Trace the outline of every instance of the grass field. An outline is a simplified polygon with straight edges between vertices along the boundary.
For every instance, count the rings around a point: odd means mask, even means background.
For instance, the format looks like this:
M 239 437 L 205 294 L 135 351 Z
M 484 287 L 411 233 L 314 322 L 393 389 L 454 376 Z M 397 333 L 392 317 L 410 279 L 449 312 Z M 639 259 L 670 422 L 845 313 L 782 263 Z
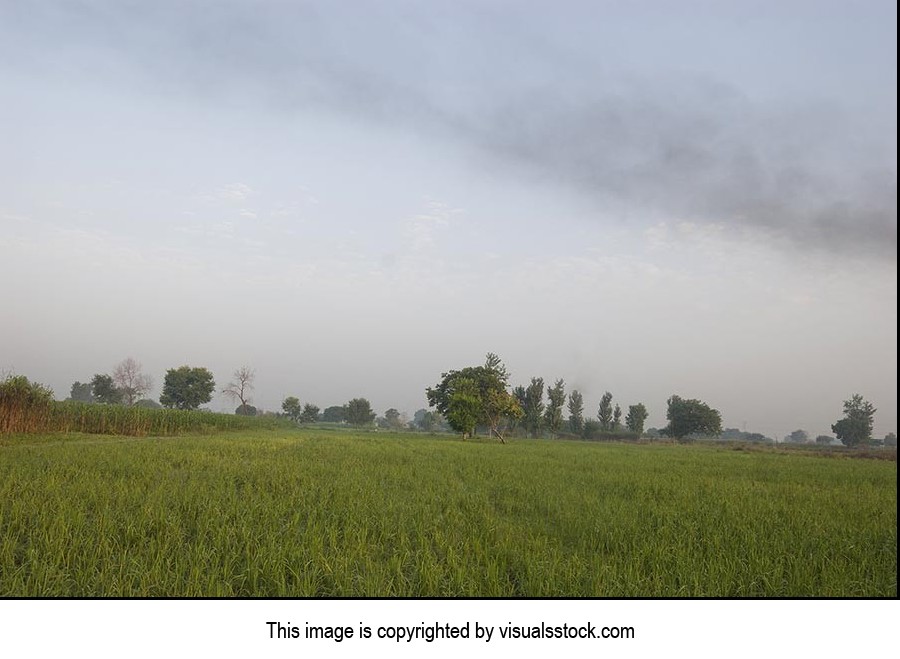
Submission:
M 640 445 L 521 440 L 505 445 L 423 436 L 317 431 L 257 430 L 203 437 L 143 438 L 72 434 L 0 435 L 0 596 L 897 596 L 897 462 L 734 450 L 718 446 Z

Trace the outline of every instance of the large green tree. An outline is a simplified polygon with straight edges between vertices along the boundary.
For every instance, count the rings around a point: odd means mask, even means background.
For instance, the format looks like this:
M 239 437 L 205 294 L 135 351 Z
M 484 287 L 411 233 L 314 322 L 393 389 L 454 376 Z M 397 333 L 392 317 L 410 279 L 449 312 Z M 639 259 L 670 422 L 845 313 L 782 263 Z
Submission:
M 210 401 L 215 388 L 214 376 L 207 368 L 183 366 L 178 368 L 168 370 L 165 377 L 160 403 L 165 407 L 186 410 L 193 410 Z
M 95 403 L 91 383 L 82 383 L 77 381 L 72 384 L 70 392 L 70 399 L 73 401 L 89 403 Z
M 629 410 L 625 420 L 626 426 L 630 431 L 635 433 L 640 437 L 643 433 L 644 424 L 648 414 L 646 407 L 641 403 L 629 406 Z
M 466 437 L 473 435 L 477 426 L 481 424 L 487 427 L 489 432 L 505 444 L 504 431 L 509 420 L 519 418 L 522 412 L 516 398 L 507 391 L 508 372 L 498 357 L 493 353 L 488 353 L 484 366 L 468 367 L 443 373 L 441 383 L 426 389 L 427 401 L 445 418 L 452 428 Z
M 540 436 L 543 428 L 544 419 L 543 416 L 544 408 L 543 397 L 544 383 L 543 378 L 537 377 L 532 377 L 531 382 L 524 392 L 524 398 L 525 402 L 523 407 L 524 423 L 527 430 L 531 436 L 536 438 Z
M 301 402 L 296 396 L 289 396 L 284 398 L 281 406 L 284 414 L 294 421 L 299 423 L 302 412 Z
M 667 417 L 669 424 L 661 432 L 679 441 L 691 435 L 701 434 L 708 435 L 718 435 L 721 431 L 721 416 L 719 412 L 701 401 L 696 399 L 684 399 L 674 394 L 667 400 Z
M 877 411 L 871 403 L 863 399 L 861 395 L 855 394 L 848 400 L 844 401 L 844 417 L 831 426 L 832 430 L 840 441 L 846 446 L 850 447 L 865 446 L 870 443 L 871 435 L 874 425 L 874 413 Z
M 361 426 L 368 425 L 375 419 L 376 415 L 372 410 L 370 402 L 364 398 L 354 398 L 347 403 L 346 408 L 347 411 L 346 416 L 348 422 L 354 425 Z

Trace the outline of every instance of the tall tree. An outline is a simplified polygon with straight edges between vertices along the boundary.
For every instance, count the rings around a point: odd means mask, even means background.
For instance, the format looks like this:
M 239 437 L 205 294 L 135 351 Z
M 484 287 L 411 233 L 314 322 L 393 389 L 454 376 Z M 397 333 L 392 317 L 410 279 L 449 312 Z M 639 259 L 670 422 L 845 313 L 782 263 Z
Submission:
M 210 401 L 212 394 L 215 390 L 215 382 L 212 374 L 207 368 L 183 366 L 176 369 L 169 369 L 166 374 L 160 402 L 164 407 L 188 410 L 195 410 L 201 405 Z
M 152 387 L 152 378 L 142 373 L 142 365 L 129 356 L 117 365 L 113 371 L 112 378 L 116 386 L 121 393 L 123 401 L 130 406 L 146 395 Z
M 613 430 L 613 414 L 612 401 L 613 397 L 611 393 L 607 391 L 604 394 L 601 399 L 598 410 L 598 418 L 602 431 L 609 431 Z
M 645 421 L 648 416 L 647 408 L 641 403 L 629 406 L 629 411 L 626 417 L 626 426 L 630 431 L 635 433 L 640 437 L 643 433 L 643 429 Z
M 568 408 L 569 412 L 569 425 L 571 432 L 579 435 L 582 433 L 584 425 L 583 409 L 583 395 L 577 390 L 573 390 L 569 396 Z
M 547 387 L 548 402 L 544 414 L 544 420 L 547 427 L 552 433 L 556 433 L 562 425 L 562 411 L 566 401 L 565 388 L 565 384 L 563 379 L 558 379 L 555 383 L 553 387 Z
M 667 400 L 667 417 L 669 424 L 662 432 L 666 435 L 674 438 L 679 441 L 690 435 L 699 434 L 718 435 L 721 431 L 721 414 L 716 410 L 711 408 L 706 404 L 696 399 L 684 399 L 674 394 Z
M 347 405 L 347 418 L 348 422 L 354 425 L 361 426 L 370 424 L 375 418 L 375 414 L 372 410 L 370 402 L 364 398 L 356 398 L 349 401 Z
M 621 407 L 616 403 L 613 414 L 612 426 L 612 430 L 620 430 L 620 425 L 622 413 Z
M 874 413 L 877 411 L 871 403 L 863 399 L 861 395 L 855 393 L 850 399 L 844 402 L 844 417 L 830 427 L 837 437 L 847 447 L 865 446 L 870 443 L 871 435 L 874 425 Z
M 322 415 L 322 419 L 324 422 L 335 423 L 343 423 L 348 420 L 347 413 L 347 409 L 346 404 L 342 406 L 330 406 L 324 409 Z
M 249 393 L 254 389 L 255 371 L 247 366 L 242 366 L 233 372 L 233 380 L 223 389 L 223 393 L 230 397 L 234 401 L 239 401 L 242 407 L 247 406 L 250 402 Z
M 123 398 L 122 393 L 115 385 L 112 377 L 106 374 L 95 374 L 91 382 L 91 387 L 94 398 L 96 402 L 104 404 L 117 404 L 121 403 Z
M 544 410 L 543 395 L 544 383 L 542 378 L 532 377 L 530 385 L 525 388 L 525 403 L 523 409 L 525 426 L 532 437 L 536 437 L 540 436 L 543 426 L 543 414 Z

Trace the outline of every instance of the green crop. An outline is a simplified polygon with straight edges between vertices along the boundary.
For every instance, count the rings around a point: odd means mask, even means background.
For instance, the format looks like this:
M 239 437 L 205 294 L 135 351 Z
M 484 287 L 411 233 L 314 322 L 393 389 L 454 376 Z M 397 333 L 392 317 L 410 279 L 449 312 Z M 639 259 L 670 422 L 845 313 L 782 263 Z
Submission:
M 706 446 L 650 445 L 527 440 L 503 444 L 422 436 L 293 430 L 218 434 L 209 437 L 147 438 L 62 434 L 0 436 L 0 596 L 550 596 L 897 597 L 896 462 L 760 451 L 746 452 Z

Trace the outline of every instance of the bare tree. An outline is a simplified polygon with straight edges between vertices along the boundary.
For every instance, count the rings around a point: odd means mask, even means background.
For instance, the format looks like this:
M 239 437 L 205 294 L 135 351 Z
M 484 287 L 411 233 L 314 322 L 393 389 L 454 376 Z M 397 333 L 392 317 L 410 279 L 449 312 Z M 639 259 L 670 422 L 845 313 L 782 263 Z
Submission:
M 146 395 L 153 386 L 153 382 L 151 377 L 141 372 L 141 364 L 129 356 L 116 366 L 112 375 L 112 379 L 115 385 L 120 392 L 125 403 L 130 406 Z
M 247 366 L 242 366 L 233 373 L 233 381 L 227 385 L 223 392 L 235 401 L 239 400 L 242 408 L 248 405 L 250 401 L 249 392 L 254 388 L 253 383 L 255 376 L 255 371 Z

